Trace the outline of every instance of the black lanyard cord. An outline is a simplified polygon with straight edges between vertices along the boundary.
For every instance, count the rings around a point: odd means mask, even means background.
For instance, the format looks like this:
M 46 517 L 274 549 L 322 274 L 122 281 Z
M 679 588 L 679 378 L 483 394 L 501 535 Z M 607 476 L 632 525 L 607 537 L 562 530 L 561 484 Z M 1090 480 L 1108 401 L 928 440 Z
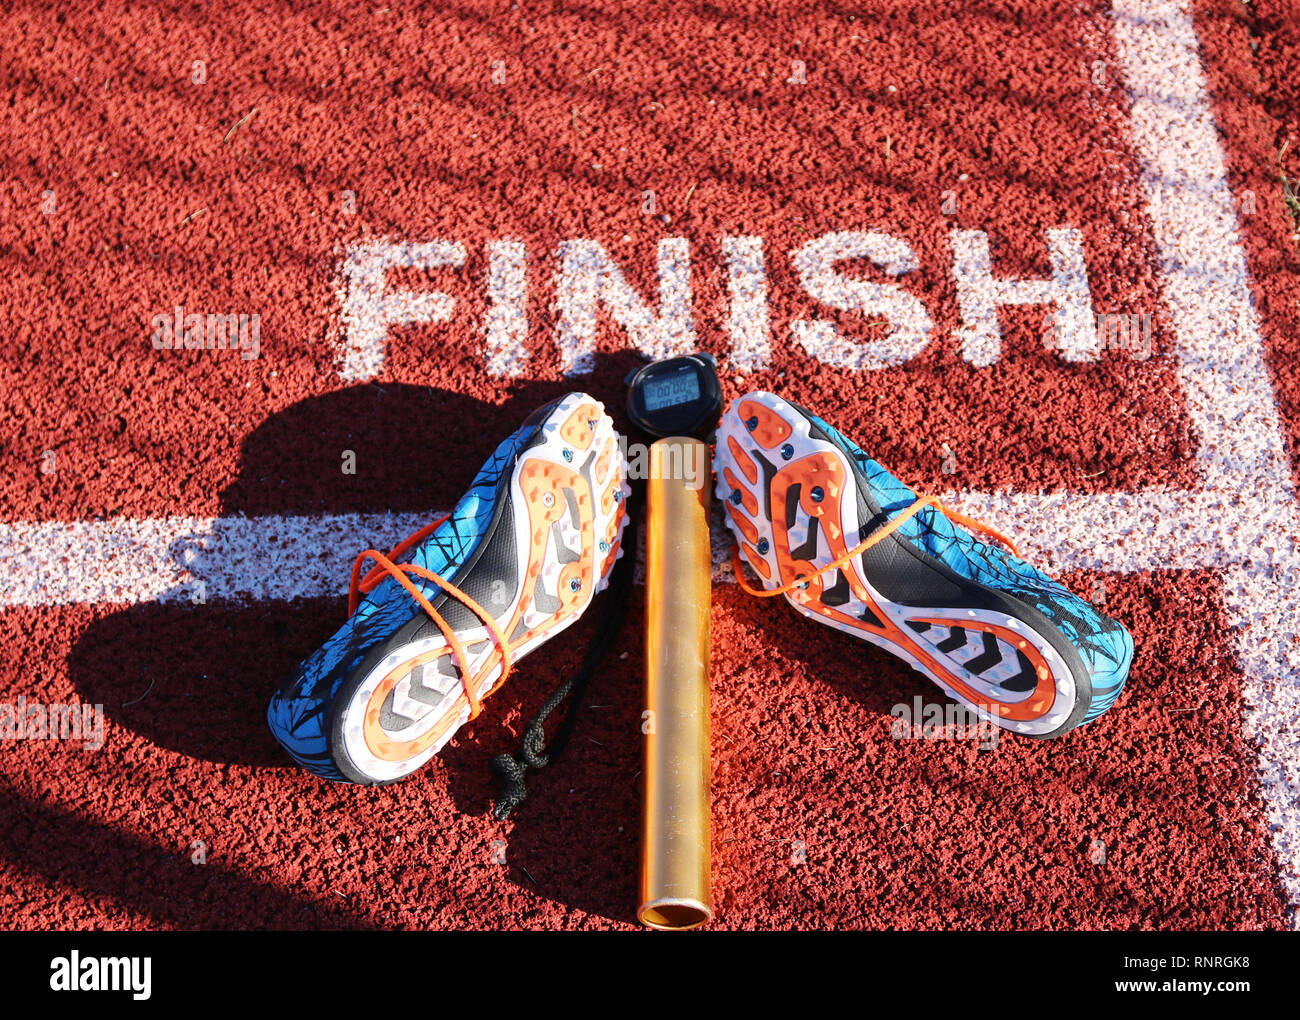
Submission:
M 492 815 L 502 821 L 527 798 L 526 777 L 527 769 L 540 770 L 556 760 L 564 750 L 576 722 L 578 711 L 589 683 L 625 621 L 637 561 L 639 522 L 635 513 L 643 501 L 644 483 L 632 482 L 633 492 L 628 502 L 628 519 L 621 538 L 623 553 L 612 569 L 599 624 L 578 670 L 553 690 L 531 721 L 526 725 L 515 754 L 500 754 L 491 759 L 489 768 L 500 786 Z M 569 704 L 562 722 L 547 747 L 544 722 L 568 698 Z

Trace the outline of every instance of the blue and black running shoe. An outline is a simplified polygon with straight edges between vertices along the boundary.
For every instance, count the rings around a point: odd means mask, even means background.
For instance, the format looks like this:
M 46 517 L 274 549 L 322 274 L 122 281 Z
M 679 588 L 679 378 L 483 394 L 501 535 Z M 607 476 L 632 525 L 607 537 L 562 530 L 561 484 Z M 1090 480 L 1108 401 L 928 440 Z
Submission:
M 450 515 L 415 534 L 385 556 L 371 549 L 360 555 L 353 570 L 349 616 L 345 624 L 306 661 L 271 700 L 267 720 L 275 736 L 297 762 L 320 777 L 363 784 L 387 783 L 407 776 L 435 755 L 508 676 L 512 663 L 574 623 L 609 580 L 627 519 L 625 463 L 619 437 L 600 403 L 584 393 L 572 393 L 536 411 L 517 432 L 499 446 Z
M 906 661 L 979 717 L 1025 736 L 1051 738 L 1098 717 L 1117 700 L 1126 680 L 1133 655 L 1133 641 L 1126 628 L 1016 556 L 1010 542 L 980 523 L 945 509 L 935 497 L 918 496 L 827 423 L 797 405 L 767 392 L 753 392 L 735 401 L 719 425 L 715 466 L 719 498 L 725 501 L 729 526 L 738 540 L 737 578 L 755 596 L 783 595 L 800 613 L 881 646 Z M 746 582 L 739 561 L 741 553 L 762 584 L 757 589 Z M 1012 551 L 980 541 L 965 528 L 992 535 Z

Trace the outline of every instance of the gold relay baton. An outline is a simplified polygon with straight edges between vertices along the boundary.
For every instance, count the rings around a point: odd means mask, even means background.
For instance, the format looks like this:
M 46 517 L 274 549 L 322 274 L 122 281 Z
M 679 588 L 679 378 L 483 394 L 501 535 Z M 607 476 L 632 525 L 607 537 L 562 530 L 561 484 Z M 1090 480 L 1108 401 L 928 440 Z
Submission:
M 712 356 L 696 354 L 653 363 L 628 376 L 629 418 L 645 435 L 658 438 L 649 448 L 646 488 L 646 569 L 645 706 L 641 724 L 645 739 L 641 881 L 638 920 L 651 928 L 686 931 L 712 919 L 710 785 L 710 652 L 711 548 L 709 522 L 711 475 L 708 442 L 721 414 L 722 396 Z
M 650 448 L 647 488 L 645 668 L 646 672 L 643 855 L 639 921 L 657 929 L 683 930 L 700 926 L 712 918 L 710 834 L 710 728 L 709 683 L 711 571 L 707 478 L 693 490 L 678 468 L 687 463 L 708 465 L 707 445 L 694 438 L 672 437 L 658 440 Z

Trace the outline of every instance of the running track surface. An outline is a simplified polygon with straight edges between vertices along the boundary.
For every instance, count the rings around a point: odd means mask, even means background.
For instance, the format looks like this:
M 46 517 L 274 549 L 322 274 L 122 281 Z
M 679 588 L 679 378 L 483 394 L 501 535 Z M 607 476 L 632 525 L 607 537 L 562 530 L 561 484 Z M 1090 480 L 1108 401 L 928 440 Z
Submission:
M 631 927 L 637 892 L 641 595 L 562 760 L 532 781 L 530 800 L 505 824 L 491 820 L 488 764 L 580 657 L 596 613 L 532 656 L 436 761 L 405 783 L 377 790 L 324 784 L 288 766 L 263 723 L 267 695 L 341 620 L 351 555 L 393 541 L 455 501 L 493 445 L 545 399 L 582 387 L 620 414 L 623 375 L 644 354 L 697 347 L 719 355 L 728 396 L 770 388 L 818 410 L 904 478 L 1015 535 L 1029 555 L 1128 624 L 1138 644 L 1130 687 L 1107 716 L 1054 742 L 891 740 L 890 707 L 934 692 L 896 660 L 739 590 L 719 563 L 713 613 L 713 848 L 718 927 L 1289 928 L 1300 903 L 1300 615 L 1295 443 L 1300 414 L 1297 242 L 1277 173 L 1297 170 L 1298 21 L 1286 0 L 1065 2 L 661 5 L 495 3 L 445 5 L 291 4 L 223 10 L 166 4 L 14 5 L 0 18 L 0 315 L 9 341 L 0 348 L 1 701 L 103 705 L 105 745 L 13 739 L 0 744 L 0 906 L 12 928 Z M 258 315 L 259 352 L 154 349 L 155 318 L 190 312 Z M 1107 313 L 1135 316 L 1148 351 L 1087 330 Z

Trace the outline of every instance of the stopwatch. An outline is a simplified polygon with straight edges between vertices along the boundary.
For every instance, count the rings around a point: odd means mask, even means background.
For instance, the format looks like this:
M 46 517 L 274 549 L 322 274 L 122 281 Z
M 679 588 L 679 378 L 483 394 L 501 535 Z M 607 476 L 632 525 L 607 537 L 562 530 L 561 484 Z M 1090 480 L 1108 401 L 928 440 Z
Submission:
M 626 381 L 628 387 L 627 410 L 632 423 L 649 437 L 681 436 L 709 440 L 721 415 L 723 400 L 716 359 L 706 352 L 671 358 L 649 364 L 629 374 Z

